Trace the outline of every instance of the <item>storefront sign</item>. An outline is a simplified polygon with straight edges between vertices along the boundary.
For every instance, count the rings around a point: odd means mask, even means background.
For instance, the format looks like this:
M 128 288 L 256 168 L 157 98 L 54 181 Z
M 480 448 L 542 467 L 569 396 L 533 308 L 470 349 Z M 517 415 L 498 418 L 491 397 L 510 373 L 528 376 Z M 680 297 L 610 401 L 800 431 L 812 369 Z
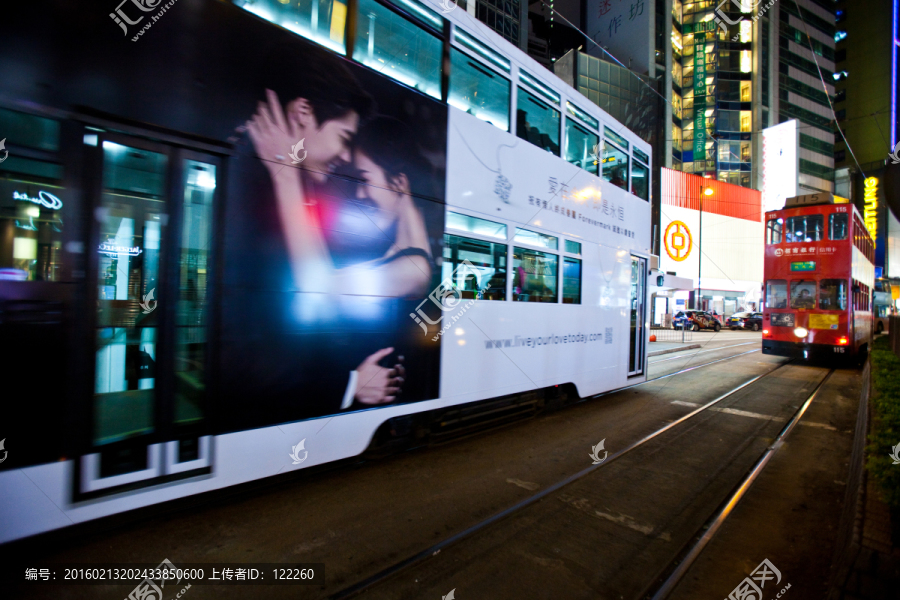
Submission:
M 13 195 L 13 200 L 26 201 L 41 205 L 52 210 L 57 210 L 62 208 L 63 204 L 61 200 L 55 196 L 45 191 L 39 191 L 37 197 L 31 197 L 26 193 L 20 193 L 14 190 Z
M 99 245 L 98 252 L 112 256 L 116 256 L 121 254 L 125 254 L 129 256 L 137 256 L 142 253 L 142 249 L 139 247 L 128 247 L 120 246 L 108 243 L 103 243 Z
M 865 180 L 864 187 L 864 219 L 865 225 L 873 239 L 877 241 L 878 209 L 878 179 L 874 177 L 870 177 Z

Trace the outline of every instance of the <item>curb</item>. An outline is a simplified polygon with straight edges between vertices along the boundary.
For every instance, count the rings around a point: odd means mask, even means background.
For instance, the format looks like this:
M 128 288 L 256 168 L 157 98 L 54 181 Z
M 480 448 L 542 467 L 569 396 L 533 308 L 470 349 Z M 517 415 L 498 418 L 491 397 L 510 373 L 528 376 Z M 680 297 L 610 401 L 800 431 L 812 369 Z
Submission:
M 677 348 L 673 348 L 651 352 L 648 353 L 648 358 L 650 357 L 662 355 L 672 353 L 679 352 L 691 349 L 703 348 L 701 344 L 691 344 L 681 347 Z
M 839 525 L 837 541 L 832 561 L 831 574 L 827 600 L 838 600 L 844 597 L 847 584 L 861 550 L 865 507 L 865 489 L 868 478 L 865 469 L 865 449 L 868 435 L 869 415 L 869 399 L 871 383 L 871 360 L 868 360 L 862 374 L 863 383 L 860 395 L 857 423 L 850 460 L 850 468 L 843 512 Z

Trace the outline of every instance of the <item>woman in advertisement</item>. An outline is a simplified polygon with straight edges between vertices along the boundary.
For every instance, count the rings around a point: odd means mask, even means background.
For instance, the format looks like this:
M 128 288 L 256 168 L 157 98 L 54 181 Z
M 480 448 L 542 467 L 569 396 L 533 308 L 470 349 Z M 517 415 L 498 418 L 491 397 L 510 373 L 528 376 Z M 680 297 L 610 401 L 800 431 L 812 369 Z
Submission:
M 293 286 L 276 288 L 291 293 L 292 305 L 279 303 L 280 294 L 247 301 L 246 308 L 261 316 L 271 334 L 251 333 L 254 342 L 265 345 L 267 358 L 253 368 L 265 374 L 259 384 L 273 392 L 270 406 L 280 414 L 274 420 L 387 404 L 400 400 L 412 401 L 433 395 L 435 350 L 429 350 L 406 365 L 400 353 L 412 351 L 402 318 L 410 311 L 400 310 L 398 302 L 424 297 L 431 288 L 435 265 L 422 206 L 429 211 L 431 227 L 442 234 L 442 205 L 426 201 L 436 171 L 422 155 L 408 125 L 392 117 L 382 116 L 366 121 L 374 101 L 343 62 L 332 55 L 306 56 L 280 51 L 272 54 L 265 79 L 265 99 L 244 127 L 255 151 L 256 164 L 264 167 L 270 186 L 259 199 L 264 215 L 269 213 L 270 193 Z M 431 107 L 418 100 L 406 104 L 422 113 Z M 293 409 L 288 399 L 292 389 L 303 398 Z M 264 318 L 262 306 L 272 307 L 277 314 Z M 404 118 L 417 117 L 417 113 L 399 112 Z M 304 313 L 300 323 L 290 316 Z M 262 239 L 269 249 L 275 240 Z M 410 382 L 405 366 L 413 369 Z M 347 226 L 355 218 L 356 228 Z
M 325 131 L 331 124 L 319 128 L 304 98 L 290 103 L 286 116 L 275 93 L 268 89 L 268 103 L 260 103 L 258 111 L 246 126 L 256 151 L 269 171 L 288 248 L 295 282 L 301 291 L 334 294 L 357 294 L 377 296 L 418 297 L 426 293 L 432 278 L 432 260 L 425 222 L 412 200 L 412 183 L 420 176 L 422 159 L 406 126 L 396 119 L 378 117 L 359 131 L 352 164 L 363 183 L 357 187 L 356 198 L 369 198 L 396 226 L 396 235 L 384 256 L 336 269 L 320 226 L 308 200 L 303 178 L 317 175 L 314 164 L 306 169 L 296 168 L 284 156 L 285 148 L 293 148 L 300 139 L 309 157 L 323 151 L 316 145 L 324 143 L 326 155 L 314 161 L 331 165 L 349 154 L 347 147 L 359 121 L 355 114 L 338 120 L 334 132 Z M 330 137 L 342 138 L 335 143 Z

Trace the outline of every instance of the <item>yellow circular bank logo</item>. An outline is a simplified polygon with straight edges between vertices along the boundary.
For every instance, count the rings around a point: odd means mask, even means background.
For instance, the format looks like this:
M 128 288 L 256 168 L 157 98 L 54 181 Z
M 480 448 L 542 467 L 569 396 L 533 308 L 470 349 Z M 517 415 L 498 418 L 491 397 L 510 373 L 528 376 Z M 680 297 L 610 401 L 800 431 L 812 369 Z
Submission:
M 667 253 L 670 258 L 679 262 L 684 261 L 690 254 L 692 247 L 692 237 L 689 228 L 683 222 L 675 220 L 671 222 L 666 228 L 663 241 Z

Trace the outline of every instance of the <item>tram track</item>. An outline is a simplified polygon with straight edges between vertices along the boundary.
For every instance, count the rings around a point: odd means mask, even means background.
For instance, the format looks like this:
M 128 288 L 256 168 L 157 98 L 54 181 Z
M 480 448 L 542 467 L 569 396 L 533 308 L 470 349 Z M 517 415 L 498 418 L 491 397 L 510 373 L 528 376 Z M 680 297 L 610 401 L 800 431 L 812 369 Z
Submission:
M 489 517 L 484 519 L 456 534 L 449 536 L 425 549 L 393 564 L 364 579 L 342 589 L 327 597 L 332 600 L 338 600 L 354 597 L 401 572 L 432 557 L 479 532 L 515 514 L 594 472 L 614 462 L 654 439 L 696 416 L 706 412 L 724 400 L 753 385 L 795 362 L 790 360 L 748 380 L 651 433 L 644 436 L 621 450 L 609 455 L 604 461 L 581 470 Z M 757 349 L 693 366 L 610 392 L 591 397 L 596 398 L 688 372 L 759 351 Z M 796 421 L 792 420 L 783 432 L 786 436 Z M 815 394 L 815 391 L 803 406 L 805 411 Z M 816 386 L 816 393 L 827 379 L 828 375 Z
M 666 600 L 684 578 L 704 549 L 710 542 L 773 456 L 784 443 L 784 439 L 797 425 L 815 398 L 836 369 L 830 369 L 784 426 L 774 440 L 756 462 L 732 493 L 720 506 L 713 516 L 700 530 L 691 544 L 686 547 L 678 557 L 669 564 L 668 575 L 664 580 L 661 576 L 649 588 L 656 588 L 651 597 L 649 591 L 639 596 L 651 600 Z

